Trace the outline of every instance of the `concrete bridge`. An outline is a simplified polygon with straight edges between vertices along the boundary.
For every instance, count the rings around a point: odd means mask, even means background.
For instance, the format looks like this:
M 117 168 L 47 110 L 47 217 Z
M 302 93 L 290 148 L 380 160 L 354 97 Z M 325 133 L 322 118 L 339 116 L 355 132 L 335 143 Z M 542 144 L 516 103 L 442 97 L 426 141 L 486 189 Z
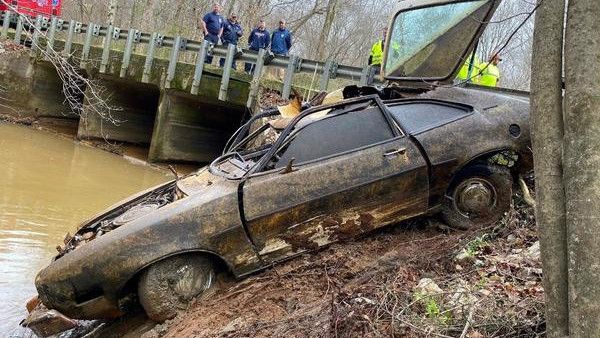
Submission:
M 295 74 L 305 72 L 318 77 L 319 90 L 327 90 L 330 79 L 340 78 L 364 84 L 374 81 L 371 67 L 359 68 L 341 65 L 332 60 L 321 62 L 303 59 L 293 55 L 286 57 L 270 57 L 264 49 L 256 52 L 216 46 L 204 41 L 193 41 L 180 36 L 170 37 L 155 33 L 146 33 L 134 29 L 124 30 L 113 26 L 64 20 L 56 17 L 50 19 L 39 16 L 33 20 L 10 11 L 0 13 L 2 20 L 0 38 L 31 46 L 27 54 L 16 57 L 3 57 L 0 61 L 0 84 L 7 89 L 14 105 L 33 116 L 41 116 L 79 119 L 78 138 L 101 138 L 112 141 L 127 142 L 150 145 L 149 161 L 208 162 L 218 155 L 229 136 L 240 124 L 243 119 L 258 109 L 257 102 L 264 66 L 285 68 L 285 75 L 281 90 L 284 97 L 289 97 Z M 57 63 L 80 74 L 92 84 L 76 83 L 79 90 L 70 91 L 64 72 L 57 72 Z M 231 66 L 232 60 L 257 64 L 253 76 L 234 71 Z M 118 123 L 110 123 L 100 115 L 94 99 L 101 99 L 108 102 L 110 116 Z M 203 64 L 206 55 L 227 58 L 223 69 Z M 74 99 L 70 92 L 80 93 Z

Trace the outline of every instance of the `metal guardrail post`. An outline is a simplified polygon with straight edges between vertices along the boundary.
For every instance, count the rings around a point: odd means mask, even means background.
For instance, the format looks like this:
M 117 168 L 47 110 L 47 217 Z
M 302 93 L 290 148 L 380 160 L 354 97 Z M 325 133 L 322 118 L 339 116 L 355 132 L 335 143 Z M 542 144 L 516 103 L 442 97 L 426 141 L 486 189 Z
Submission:
M 3 26 L 2 29 L 2 38 L 7 39 L 8 37 L 8 33 L 10 21 L 12 14 L 10 10 L 8 10 L 4 12 Z
M 23 29 L 23 17 L 22 15 L 18 15 L 17 25 L 16 27 L 14 41 L 16 44 L 20 44 L 21 42 L 21 37 Z
M 48 33 L 47 32 L 46 45 L 46 52 L 47 56 L 48 56 L 52 55 L 55 36 L 58 19 L 57 17 L 53 17 L 51 21 L 50 27 Z
M 39 35 L 41 31 L 42 27 L 43 17 L 39 14 L 36 19 L 35 27 L 32 36 L 32 42 L 30 54 L 31 57 L 35 57 L 37 56 L 40 49 L 39 46 Z
M 131 28 L 130 28 L 128 32 L 128 35 L 125 48 L 122 64 L 121 66 L 120 77 L 123 78 L 126 76 L 127 70 L 129 66 L 132 52 L 134 39 L 136 34 L 136 30 Z
M 84 42 L 82 53 L 81 61 L 80 64 L 80 68 L 85 68 L 87 62 L 89 58 L 89 55 L 92 41 L 94 33 L 95 28 L 96 30 L 96 25 L 91 22 L 87 25 L 86 30 L 86 36 Z
M 193 95 L 198 95 L 201 80 L 204 66 L 204 64 L 210 43 L 209 41 L 203 40 L 202 44 L 198 52 L 196 62 L 194 75 L 192 84 L 191 93 Z
M 286 69 L 283 86 L 282 95 L 283 99 L 289 99 L 291 92 L 292 85 L 293 81 L 293 76 L 296 70 L 297 62 L 298 64 L 299 57 L 295 55 L 291 55 L 289 59 L 289 63 Z
M 144 66 L 142 78 L 142 83 L 148 83 L 149 81 L 150 76 L 152 68 L 155 51 L 157 45 L 158 33 L 154 33 L 153 32 L 149 42 L 149 45 Z
M 328 86 L 332 68 L 333 62 L 332 60 L 327 60 L 329 61 L 326 61 L 323 67 L 323 70 L 320 81 L 320 91 L 327 91 Z
M 76 21 L 72 20 L 69 23 L 67 37 L 64 49 L 62 53 L 65 56 L 71 55 L 70 54 L 72 47 L 73 37 L 75 29 L 76 23 Z
M 170 58 L 169 64 L 167 70 L 167 74 L 165 84 L 165 88 L 167 89 L 171 88 L 171 82 L 175 77 L 176 71 L 176 67 L 179 59 L 179 55 L 182 42 L 182 38 L 179 36 L 177 36 L 174 41 Z
M 227 50 L 227 54 L 224 66 L 219 94 L 219 101 L 228 101 L 228 93 L 230 78 L 231 76 L 232 64 L 234 60 L 234 56 L 236 52 L 236 45 L 232 44 L 229 44 Z
M 368 81 L 370 70 L 371 67 L 367 65 L 362 70 L 362 71 L 359 83 L 360 86 L 366 86 L 368 83 Z
M 248 100 L 246 104 L 247 108 L 251 109 L 255 103 L 258 97 L 259 92 L 260 78 L 261 78 L 264 65 L 264 61 L 266 53 L 266 49 L 260 49 L 258 53 L 257 60 L 254 70 L 254 75 L 250 85 L 250 90 Z
M 109 62 L 110 53 L 111 49 L 111 44 L 113 36 L 114 28 L 112 25 L 108 25 L 104 39 L 104 40 L 101 63 L 99 71 L 101 73 L 106 73 Z

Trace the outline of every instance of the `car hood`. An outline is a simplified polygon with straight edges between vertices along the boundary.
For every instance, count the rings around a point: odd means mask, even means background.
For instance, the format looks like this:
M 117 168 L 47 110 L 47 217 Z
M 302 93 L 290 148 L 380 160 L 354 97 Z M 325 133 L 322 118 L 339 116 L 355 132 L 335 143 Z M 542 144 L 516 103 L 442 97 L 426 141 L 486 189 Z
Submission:
M 222 183 L 227 179 L 211 174 L 207 167 L 180 179 L 167 182 L 149 189 L 123 200 L 85 222 L 73 236 L 67 235 L 64 240 L 64 244 L 59 247 L 58 258 L 78 248 L 82 245 L 118 228 L 129 224 L 136 220 L 156 211 L 179 200 L 200 194 L 214 195 L 211 191 L 216 183 Z
M 416 83 L 422 86 L 430 82 L 451 83 L 458 73 L 462 65 L 468 58 L 482 33 L 501 0 L 407 0 L 400 2 L 388 29 L 382 71 L 384 78 L 405 85 L 412 85 Z

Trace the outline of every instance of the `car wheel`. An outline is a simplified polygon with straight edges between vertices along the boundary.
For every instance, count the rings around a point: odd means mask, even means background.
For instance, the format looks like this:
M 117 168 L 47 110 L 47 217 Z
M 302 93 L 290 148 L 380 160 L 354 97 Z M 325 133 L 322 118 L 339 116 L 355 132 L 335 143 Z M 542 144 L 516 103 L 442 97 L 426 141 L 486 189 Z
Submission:
M 464 230 L 476 228 L 493 223 L 501 219 L 505 212 L 509 210 L 511 204 L 513 179 L 508 168 L 500 166 L 480 164 L 469 167 L 459 173 L 449 190 L 443 204 L 442 217 L 449 226 Z
M 185 310 L 192 299 L 204 292 L 214 284 L 215 278 L 215 272 L 213 263 L 209 258 L 198 255 L 183 255 L 172 257 L 156 263 L 152 265 L 143 272 L 138 283 L 138 296 L 141 304 L 150 319 L 159 322 L 175 317 L 178 310 Z

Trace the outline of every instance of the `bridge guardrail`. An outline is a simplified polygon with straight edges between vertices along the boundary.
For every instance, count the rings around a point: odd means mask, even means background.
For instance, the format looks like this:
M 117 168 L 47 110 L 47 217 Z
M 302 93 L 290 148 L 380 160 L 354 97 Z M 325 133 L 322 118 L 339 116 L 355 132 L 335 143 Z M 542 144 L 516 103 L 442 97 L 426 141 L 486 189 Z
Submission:
M 125 41 L 120 77 L 125 77 L 135 45 L 147 45 L 142 80 L 143 84 L 148 82 L 157 48 L 171 48 L 164 88 L 170 88 L 170 83 L 174 78 L 180 55 L 185 52 L 197 53 L 191 93 L 197 96 L 204 69 L 204 60 L 207 55 L 226 58 L 219 93 L 219 100 L 226 101 L 233 60 L 256 64 L 247 105 L 252 108 L 258 96 L 259 84 L 264 66 L 276 67 L 285 69 L 282 96 L 286 99 L 290 97 L 294 74 L 302 72 L 319 74 L 319 90 L 326 92 L 330 79 L 339 78 L 353 80 L 362 85 L 369 85 L 380 78 L 374 74 L 374 68 L 369 66 L 361 68 L 339 64 L 333 60 L 319 61 L 304 59 L 296 55 L 270 57 L 266 50 L 254 51 L 243 49 L 241 55 L 233 44 L 228 48 L 205 41 L 190 40 L 180 36 L 170 37 L 156 32 L 148 33 L 131 28 L 127 30 L 111 25 L 102 25 L 91 22 L 87 24 L 73 20 L 65 20 L 58 17 L 48 18 L 40 15 L 33 21 L 11 10 L 0 12 L 3 22 L 0 37 L 7 39 L 11 21 L 16 20 L 14 42 L 21 44 L 24 33 L 33 31 L 30 37 L 32 43 L 31 56 L 40 56 L 39 41 L 42 34 L 46 41 L 46 52 L 50 53 L 54 45 L 58 31 L 66 33 L 63 55 L 70 55 L 74 38 L 78 35 L 84 36 L 83 48 L 80 63 L 82 69 L 89 60 L 90 49 L 95 39 L 103 37 L 102 54 L 99 72 L 105 73 L 109 64 L 111 47 L 114 42 L 121 40 Z

